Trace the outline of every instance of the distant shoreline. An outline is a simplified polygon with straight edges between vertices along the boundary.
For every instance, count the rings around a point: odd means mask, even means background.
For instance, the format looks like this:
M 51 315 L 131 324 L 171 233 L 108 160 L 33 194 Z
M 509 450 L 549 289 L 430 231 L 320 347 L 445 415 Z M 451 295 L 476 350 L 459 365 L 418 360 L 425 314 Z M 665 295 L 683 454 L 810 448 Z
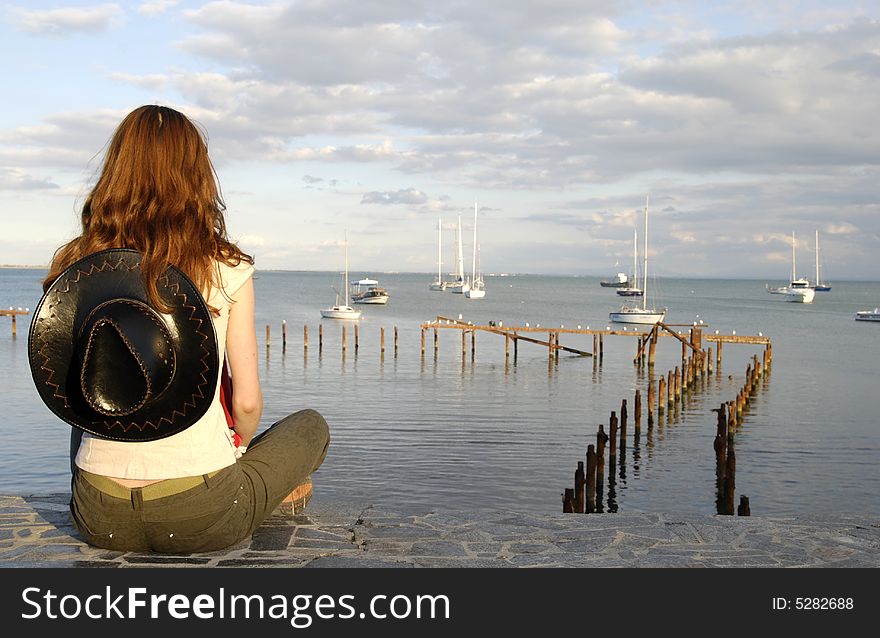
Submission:
M 539 273 L 488 273 L 483 276 L 495 278 L 536 277 L 602 278 L 607 276 L 602 274 Z M 748 277 L 690 277 L 669 275 L 655 277 L 660 280 L 682 280 L 739 281 L 755 281 L 764 282 L 783 281 L 785 277 L 768 277 L 764 278 Z M 255 272 L 270 273 L 337 273 L 337 271 L 330 270 L 277 269 L 273 268 L 259 269 Z M 381 275 L 403 275 L 436 276 L 436 273 L 429 272 L 407 271 L 379 272 L 366 269 L 359 269 L 358 272 L 375 272 Z M 0 264 L 0 269 L 19 270 L 48 270 L 48 265 L 30 265 Z M 879 280 L 869 279 L 842 279 L 832 283 L 877 283 Z

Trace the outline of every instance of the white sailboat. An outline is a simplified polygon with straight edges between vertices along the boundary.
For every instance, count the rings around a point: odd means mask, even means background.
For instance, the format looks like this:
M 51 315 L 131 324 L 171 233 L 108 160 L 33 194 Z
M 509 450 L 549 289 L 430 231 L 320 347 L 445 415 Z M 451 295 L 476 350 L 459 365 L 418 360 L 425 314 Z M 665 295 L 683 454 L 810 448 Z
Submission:
M 336 300 L 334 306 L 321 310 L 321 316 L 325 318 L 351 320 L 356 320 L 360 318 L 362 313 L 346 304 L 340 305 L 340 292 L 336 289 Z M 343 289 L 343 300 L 345 300 L 349 290 L 348 273 L 348 250 L 347 233 L 345 239 L 345 264 Z
M 442 278 L 442 221 L 440 217 L 438 217 L 438 270 L 437 279 L 429 285 L 430 290 L 438 291 L 442 291 L 446 290 L 447 284 Z
M 865 310 L 856 312 L 854 317 L 856 321 L 880 322 L 880 308 L 876 308 L 872 310 Z
M 618 323 L 645 324 L 654 324 L 663 320 L 666 314 L 666 308 L 647 308 L 648 290 L 648 196 L 646 196 L 645 213 L 644 246 L 642 300 L 641 305 L 634 305 L 624 304 L 619 311 L 609 313 L 610 321 Z
M 786 297 L 786 301 L 796 303 L 812 303 L 815 295 L 815 290 L 811 287 L 808 279 L 804 278 L 798 278 L 796 274 L 796 248 L 795 233 L 792 231 L 792 269 L 790 283 L 788 286 L 773 288 L 766 286 L 768 292 L 772 294 L 779 294 Z
M 819 244 L 818 229 L 815 232 L 815 258 L 816 280 L 814 290 L 819 291 L 831 291 L 831 286 L 828 282 L 823 282 L 820 276 Z
M 469 289 L 469 285 L 466 280 L 464 272 L 462 243 L 461 220 L 460 214 L 458 218 L 457 237 L 457 269 L 454 278 L 451 282 L 447 282 L 446 289 L 458 294 L 463 294 Z
M 643 290 L 638 287 L 637 254 L 637 231 L 634 227 L 633 259 L 632 276 L 629 283 L 623 287 L 617 288 L 616 295 L 630 297 L 639 296 L 643 296 Z
M 475 201 L 474 208 L 474 227 L 473 250 L 472 275 L 469 288 L 464 294 L 466 298 L 473 299 L 480 299 L 485 297 L 486 293 L 484 280 L 478 269 L 479 244 L 477 242 L 477 205 Z

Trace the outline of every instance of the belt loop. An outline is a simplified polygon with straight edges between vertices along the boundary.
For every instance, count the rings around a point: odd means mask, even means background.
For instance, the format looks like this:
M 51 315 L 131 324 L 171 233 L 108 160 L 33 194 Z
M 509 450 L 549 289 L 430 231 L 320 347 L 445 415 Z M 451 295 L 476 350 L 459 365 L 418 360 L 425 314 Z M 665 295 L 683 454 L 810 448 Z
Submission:
M 132 505 L 134 510 L 142 510 L 144 501 L 143 499 L 142 488 L 131 488 L 131 497 Z

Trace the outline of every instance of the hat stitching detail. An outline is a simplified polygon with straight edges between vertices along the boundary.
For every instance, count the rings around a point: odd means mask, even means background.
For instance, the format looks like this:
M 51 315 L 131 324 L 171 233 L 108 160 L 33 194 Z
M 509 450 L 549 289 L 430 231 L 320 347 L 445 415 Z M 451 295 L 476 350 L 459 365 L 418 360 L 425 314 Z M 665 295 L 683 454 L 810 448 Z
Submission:
M 195 332 L 203 337 L 202 342 L 200 346 L 204 353 L 201 359 L 203 369 L 200 374 L 201 380 L 192 394 L 189 402 L 183 401 L 183 412 L 173 407 L 170 420 L 164 416 L 160 417 L 157 424 L 149 420 L 141 424 L 132 422 L 126 426 L 121 421 L 117 420 L 112 423 L 105 422 L 108 431 L 118 427 L 125 432 L 136 426 L 141 432 L 149 426 L 157 430 L 165 423 L 172 424 L 179 417 L 184 418 L 188 408 L 195 408 L 197 399 L 205 398 L 202 388 L 210 382 L 204 374 L 211 369 L 206 360 L 212 352 L 204 345 L 210 336 L 202 330 L 203 320 L 193 317 L 197 311 L 196 306 L 188 302 L 187 294 L 180 292 L 180 282 L 171 282 L 166 274 L 162 278 L 166 287 L 173 295 L 181 300 L 180 307 L 190 310 L 188 320 L 198 325 Z
M 108 317 L 97 321 L 96 326 L 106 323 L 113 326 L 135 360 L 140 368 L 147 386 L 146 392 L 144 396 L 131 410 L 131 412 L 135 411 L 144 406 L 148 399 L 152 394 L 152 384 L 146 366 L 133 345 L 125 335 L 117 323 Z M 96 397 L 86 389 L 86 371 L 84 366 L 80 372 L 80 380 L 81 390 L 89 401 L 90 406 L 97 412 L 106 416 L 114 416 L 122 410 L 106 410 L 95 407 Z M 89 339 L 83 359 L 87 360 L 93 348 L 94 340 L 90 334 Z

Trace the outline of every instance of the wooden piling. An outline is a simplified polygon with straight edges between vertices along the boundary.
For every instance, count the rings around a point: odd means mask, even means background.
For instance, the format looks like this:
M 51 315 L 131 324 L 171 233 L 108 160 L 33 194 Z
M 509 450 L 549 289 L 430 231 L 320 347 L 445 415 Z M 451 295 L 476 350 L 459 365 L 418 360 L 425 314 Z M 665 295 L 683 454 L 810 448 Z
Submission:
M 282 349 L 286 351 L 287 331 L 287 325 L 286 320 L 282 320 Z
M 505 359 L 509 359 L 510 353 L 510 335 L 506 333 L 505 334 Z
M 672 370 L 668 371 L 667 386 L 667 403 L 670 407 L 674 406 L 675 400 L 675 376 Z
M 654 384 L 649 380 L 647 395 L 647 424 L 649 429 L 653 428 L 654 418 L 655 392 Z
M 266 336 L 265 343 L 267 348 L 269 348 L 270 344 L 270 325 L 266 323 Z
M 383 354 L 385 351 L 385 331 L 384 327 L 380 327 L 380 350 Z
M 748 496 L 742 495 L 740 498 L 740 502 L 737 511 L 737 516 L 750 516 L 750 505 Z
M 323 347 L 323 324 L 319 324 L 319 353 L 322 351 Z
M 475 357 L 475 338 L 476 330 L 472 330 L 471 333 L 471 361 L 474 361 Z
M 620 413 L 620 443 L 619 447 L 621 451 L 625 450 L 627 446 L 626 442 L 628 418 L 627 399 L 623 399 L 621 404 Z
M 596 449 L 597 462 L 596 463 L 596 489 L 597 503 L 601 503 L 602 497 L 602 491 L 604 482 L 605 466 L 605 450 L 606 444 L 609 438 L 605 432 L 602 424 L 598 427 Z
M 655 357 L 656 345 L 658 337 L 658 327 L 655 325 L 649 336 L 650 343 L 648 353 L 648 363 L 649 367 L 653 367 L 655 363 Z
M 394 329 L 394 355 L 397 356 L 398 352 L 398 328 L 395 324 Z
M 586 459 L 587 463 L 586 468 L 586 513 L 592 513 L 596 511 L 596 488 L 597 466 L 597 456 L 594 444 L 588 445 Z
M 585 478 L 584 462 L 580 460 L 577 464 L 577 468 L 574 479 L 575 486 L 574 491 L 575 495 L 574 502 L 574 513 L 584 513 L 585 503 L 585 487 L 586 483 Z
M 612 458 L 616 458 L 617 444 L 618 420 L 615 412 L 612 410 L 609 423 L 609 444 L 610 442 L 609 455 Z
M 681 382 L 681 393 L 686 394 L 688 390 L 689 382 L 689 371 L 690 367 L 689 362 L 686 358 L 682 361 Z
M 723 342 L 718 340 L 717 344 L 716 367 L 716 371 L 720 373 L 722 362 L 722 350 Z
M 604 334 L 600 334 L 599 337 L 599 357 L 600 363 L 601 365 L 603 359 L 604 353 Z
M 683 368 L 687 358 L 687 344 L 684 340 L 681 343 L 681 354 L 682 366 Z
M 593 334 L 593 348 L 594 362 L 598 352 L 598 336 L 597 334 Z
M 425 351 L 425 327 L 421 328 L 421 354 L 424 355 Z
M 434 328 L 433 334 L 434 338 L 433 340 L 434 346 L 434 355 L 436 356 L 438 352 L 438 329 Z
M 357 353 L 359 348 L 359 326 L 356 322 L 354 325 L 354 341 L 355 353 Z
M 634 405 L 634 437 L 637 442 L 640 438 L 641 424 L 641 414 L 642 410 L 641 399 L 641 394 L 639 389 L 635 390 Z
M 563 497 L 563 513 L 574 513 L 574 500 L 575 500 L 573 488 L 566 488 Z
M 706 361 L 705 359 L 706 367 L 706 371 L 708 375 L 711 375 L 713 371 L 712 366 L 713 348 L 709 347 L 707 352 Z
M 303 328 L 304 350 L 308 350 L 308 344 L 309 346 L 308 337 L 308 325 L 304 324 Z
M 681 397 L 681 378 L 680 371 L 677 365 L 674 370 L 674 387 L 675 403 L 679 402 Z
M 668 401 L 668 394 L 666 388 L 666 376 L 661 376 L 658 382 L 658 401 L 657 405 L 658 411 L 658 415 L 662 415 L 665 411 Z
M 463 328 L 461 331 L 461 347 L 462 359 L 464 360 L 466 357 L 466 332 Z
M 343 325 L 342 328 L 341 334 L 341 338 L 342 352 L 344 353 L 346 350 L 346 326 Z

